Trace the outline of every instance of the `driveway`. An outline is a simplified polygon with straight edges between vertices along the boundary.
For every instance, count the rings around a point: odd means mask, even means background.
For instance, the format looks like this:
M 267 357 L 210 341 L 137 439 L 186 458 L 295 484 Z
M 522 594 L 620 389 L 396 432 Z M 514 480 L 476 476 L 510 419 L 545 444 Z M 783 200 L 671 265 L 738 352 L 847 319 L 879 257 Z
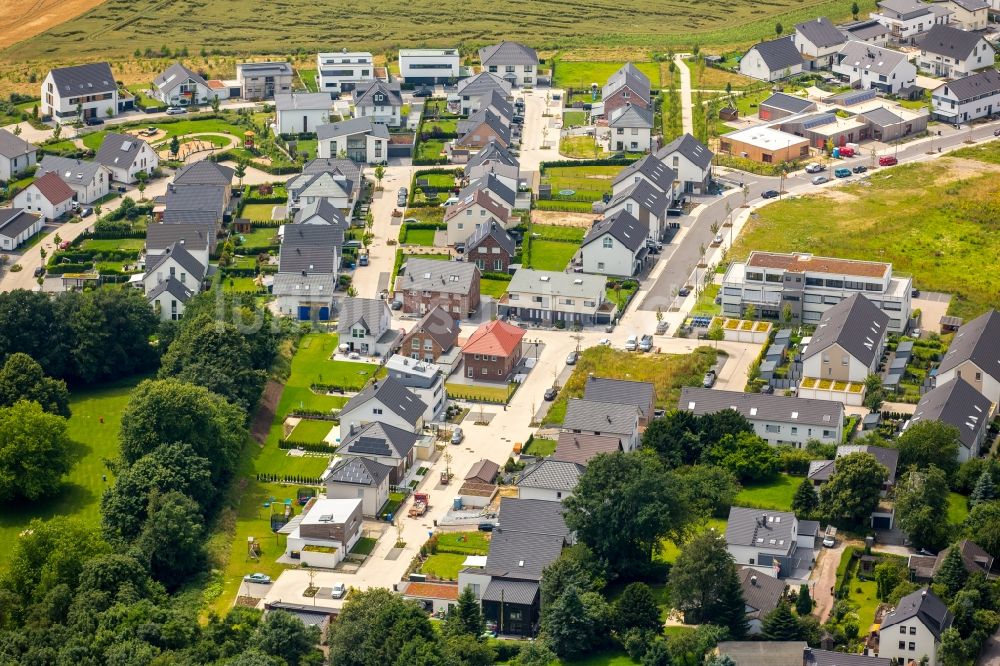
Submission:
M 813 585 L 812 595 L 815 601 L 815 612 L 821 622 L 825 622 L 829 616 L 834 602 L 833 589 L 836 583 L 836 572 L 846 545 L 842 539 L 835 548 L 822 548 L 813 571 L 811 578 Z

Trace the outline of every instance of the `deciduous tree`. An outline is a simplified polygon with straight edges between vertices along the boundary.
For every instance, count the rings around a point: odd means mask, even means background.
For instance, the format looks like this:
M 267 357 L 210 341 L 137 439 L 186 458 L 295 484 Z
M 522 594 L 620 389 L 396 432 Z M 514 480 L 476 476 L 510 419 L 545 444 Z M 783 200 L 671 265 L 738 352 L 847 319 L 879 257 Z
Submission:
M 7 501 L 18 499 L 37 500 L 52 492 L 57 492 L 60 479 L 71 467 L 70 441 L 66 431 L 67 425 L 63 417 L 46 413 L 37 402 L 21 401 L 12 406 L 0 408 L 0 500 Z
M 726 626 L 736 636 L 741 636 L 745 631 L 745 603 L 741 594 L 734 561 L 722 536 L 710 530 L 692 537 L 682 548 L 670 572 L 669 583 L 671 601 L 674 607 L 682 611 L 693 623 L 710 622 Z
M 958 469 L 959 431 L 955 426 L 936 420 L 921 420 L 910 425 L 897 439 L 897 446 L 899 450 L 899 469 L 905 469 L 911 466 L 915 466 L 921 469 L 934 465 L 945 472 L 950 477 Z
M 289 666 L 298 666 L 311 656 L 320 655 L 317 647 L 320 637 L 318 627 L 306 627 L 301 620 L 287 612 L 279 610 L 269 612 L 261 623 L 253 644 L 267 654 L 280 658 Z
M 139 549 L 149 557 L 150 569 L 154 577 L 169 589 L 174 589 L 187 580 L 188 575 L 196 571 L 203 565 L 205 556 L 203 539 L 204 525 L 198 506 L 191 498 L 179 492 L 172 491 L 163 494 L 155 493 L 149 499 L 148 518 L 139 539 Z
M 341 613 L 330 628 L 328 640 L 329 648 L 329 663 L 341 666 L 384 666 L 397 663 L 405 644 L 412 640 L 421 639 L 434 643 L 438 638 L 423 610 L 413 602 L 407 602 L 387 589 L 375 588 L 353 593 L 345 604 Z
M 965 536 L 972 539 L 994 557 L 1000 557 L 1000 501 L 994 501 L 977 504 L 972 510 L 967 518 L 963 528 Z
M 837 458 L 835 471 L 828 482 L 820 488 L 820 512 L 832 523 L 845 526 L 855 526 L 863 524 L 878 505 L 882 488 L 888 476 L 888 471 L 871 453 L 859 452 Z
M 914 548 L 939 550 L 947 544 L 951 530 L 946 518 L 947 514 L 949 487 L 944 472 L 933 465 L 924 469 L 912 468 L 898 481 L 895 490 L 895 511 L 897 524 L 909 537 Z
M 20 400 L 35 401 L 47 412 L 68 418 L 70 414 L 69 401 L 69 394 L 64 381 L 46 377 L 40 364 L 26 354 L 18 352 L 9 356 L 0 371 L 0 406 L 11 406 Z
M 716 465 L 728 470 L 742 482 L 763 481 L 775 477 L 780 467 L 779 453 L 758 435 L 747 432 L 741 432 L 735 436 L 726 434 L 713 446 L 705 451 L 701 461 Z

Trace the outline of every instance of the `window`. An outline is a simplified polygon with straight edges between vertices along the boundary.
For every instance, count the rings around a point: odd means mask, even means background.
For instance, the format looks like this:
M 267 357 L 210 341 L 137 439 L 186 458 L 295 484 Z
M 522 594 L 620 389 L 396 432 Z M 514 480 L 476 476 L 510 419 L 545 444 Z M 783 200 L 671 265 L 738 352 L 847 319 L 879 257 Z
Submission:
M 610 237 L 606 237 L 602 240 L 602 244 L 603 248 L 607 249 L 611 249 L 613 246 L 613 239 Z
M 673 156 L 672 159 L 672 166 L 676 169 L 679 165 L 679 157 L 677 156 Z
M 916 635 L 916 627 L 914 626 L 909 628 L 909 634 L 912 635 Z
M 765 427 L 766 432 L 773 433 L 780 433 L 782 428 L 778 425 L 767 424 Z
M 806 282 L 804 283 L 808 286 L 823 286 L 823 280 L 818 278 L 814 278 L 806 277 Z
M 533 70 L 533 66 L 531 65 L 524 65 L 523 71 L 526 73 L 531 73 Z
M 472 378 L 474 375 L 474 370 L 472 367 L 468 367 L 467 370 L 467 377 Z
M 420 348 L 420 340 L 417 338 L 413 338 L 411 342 L 411 348 L 415 350 L 419 350 Z
M 908 647 L 909 651 L 913 651 L 917 648 L 915 648 L 915 643 L 913 642 L 909 642 Z
M 977 372 L 976 371 L 975 376 L 976 381 L 981 381 L 982 379 L 982 374 L 981 372 Z
M 503 266 L 503 260 L 501 259 L 496 259 L 494 262 L 494 270 L 498 271 L 502 271 L 504 267 Z
M 757 272 L 746 272 L 745 276 L 746 280 L 753 281 L 764 281 L 764 274 Z
M 900 650 L 904 650 L 906 646 L 906 642 L 904 641 L 899 641 L 898 646 L 898 647 Z
M 598 262 L 598 267 L 597 265 L 598 270 L 604 270 L 605 268 L 605 263 L 603 262 Z
M 844 282 L 841 280 L 827 279 L 825 282 L 827 288 L 835 288 L 840 289 L 844 287 Z
M 484 366 L 481 370 L 482 375 L 484 376 L 488 374 L 488 369 L 485 367 Z
M 383 410 L 380 408 L 373 408 L 373 414 L 377 415 L 381 415 L 383 414 Z
M 792 426 L 791 429 L 791 434 L 794 435 L 798 434 L 798 428 L 794 426 Z
M 424 342 L 424 349 L 427 350 L 433 350 L 433 340 L 427 338 Z
M 842 358 L 842 366 L 847 366 L 849 363 L 849 358 L 847 355 L 843 355 Z

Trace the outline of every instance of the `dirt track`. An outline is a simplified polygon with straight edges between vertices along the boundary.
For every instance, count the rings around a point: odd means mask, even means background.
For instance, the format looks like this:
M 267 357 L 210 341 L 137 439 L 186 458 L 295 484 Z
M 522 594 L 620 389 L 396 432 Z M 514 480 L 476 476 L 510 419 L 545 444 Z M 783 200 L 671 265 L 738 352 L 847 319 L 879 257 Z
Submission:
M 101 4 L 103 0 L 7 0 L 0 3 L 0 48 L 4 48 L 43 32 L 50 28 L 82 14 Z

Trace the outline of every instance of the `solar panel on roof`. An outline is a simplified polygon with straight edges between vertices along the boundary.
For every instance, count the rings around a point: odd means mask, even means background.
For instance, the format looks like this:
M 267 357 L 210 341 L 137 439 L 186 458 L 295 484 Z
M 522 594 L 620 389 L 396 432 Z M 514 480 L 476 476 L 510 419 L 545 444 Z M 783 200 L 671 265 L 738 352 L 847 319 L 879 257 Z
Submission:
M 803 128 L 807 129 L 831 123 L 835 121 L 835 116 L 832 114 L 822 114 L 806 119 L 802 124 Z

